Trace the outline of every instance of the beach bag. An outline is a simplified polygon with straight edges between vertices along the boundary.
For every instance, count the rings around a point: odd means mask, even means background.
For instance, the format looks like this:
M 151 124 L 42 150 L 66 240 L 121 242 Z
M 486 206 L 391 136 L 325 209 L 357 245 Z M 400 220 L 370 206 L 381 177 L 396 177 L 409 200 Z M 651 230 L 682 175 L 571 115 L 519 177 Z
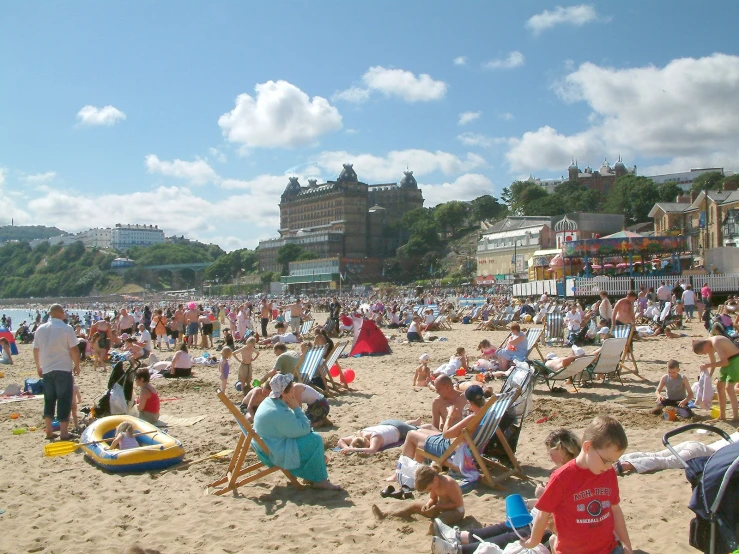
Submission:
M 406 456 L 401 455 L 398 460 L 396 468 L 396 475 L 398 483 L 402 486 L 406 486 L 410 489 L 415 489 L 415 474 L 417 469 L 421 464 Z
M 38 378 L 29 378 L 24 380 L 24 392 L 29 393 L 35 395 L 39 395 L 43 394 L 43 380 Z
M 503 554 L 503 550 L 498 546 L 492 543 L 480 542 L 477 548 L 474 552 L 474 554 Z
M 517 542 L 509 543 L 503 551 L 502 550 L 503 554 L 551 554 L 548 548 L 542 544 L 540 544 L 535 547 L 531 549 L 524 548 L 520 543 L 516 541 Z
M 110 414 L 115 415 L 126 414 L 128 411 L 128 404 L 125 397 L 123 386 L 119 382 L 114 384 L 110 395 L 109 404 Z

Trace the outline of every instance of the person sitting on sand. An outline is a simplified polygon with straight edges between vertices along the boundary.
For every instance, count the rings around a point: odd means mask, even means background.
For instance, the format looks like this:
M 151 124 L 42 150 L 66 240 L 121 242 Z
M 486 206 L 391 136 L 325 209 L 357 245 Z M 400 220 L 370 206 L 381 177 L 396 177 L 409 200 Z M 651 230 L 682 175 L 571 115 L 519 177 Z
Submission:
M 272 337 L 263 339 L 260 343 L 262 345 L 274 345 L 278 343 L 287 344 L 296 344 L 302 341 L 294 332 L 290 331 L 284 332 L 286 328 L 285 324 L 279 321 L 276 325 L 277 334 L 273 335 Z
M 344 454 L 355 452 L 365 454 L 374 454 L 385 448 L 389 447 L 397 443 L 404 441 L 408 433 L 417 429 L 422 419 L 404 421 L 393 419 L 385 420 L 374 426 L 363 428 L 354 435 L 339 439 L 337 446 L 341 449 Z
M 656 389 L 657 405 L 651 412 L 656 415 L 661 415 L 666 406 L 677 408 L 677 414 L 682 418 L 689 418 L 693 417 L 693 412 L 688 408 L 688 404 L 693 398 L 693 394 L 691 386 L 687 378 L 680 373 L 679 361 L 673 359 L 668 362 L 667 367 L 668 373 L 662 376 Z M 666 390 L 666 397 L 661 396 L 662 390 Z
M 497 349 L 495 355 L 501 370 L 504 371 L 508 369 L 514 360 L 522 361 L 526 358 L 527 352 L 527 339 L 525 333 L 522 332 L 519 324 L 515 322 L 510 325 L 510 334 L 501 348 Z
M 468 423 L 485 404 L 486 400 L 483 389 L 478 385 L 473 385 L 466 390 L 463 396 L 468 402 L 470 414 L 462 419 L 462 410 L 456 403 L 450 407 L 447 421 L 457 421 L 453 424 L 445 426 L 443 432 L 434 427 L 423 427 L 408 433 L 404 442 L 402 454 L 419 462 L 423 462 L 425 456 L 418 451 L 422 449 L 433 456 L 441 456 L 451 444 L 452 440 L 460 435 Z M 461 396 L 461 392 L 450 389 Z M 441 376 L 436 381 L 446 377 Z
M 293 384 L 294 393 L 301 406 L 306 404 L 305 413 L 314 428 L 328 426 L 333 424 L 328 418 L 330 407 L 326 397 L 310 385 L 299 383 Z
M 456 480 L 446 475 L 439 474 L 434 466 L 422 465 L 417 468 L 415 475 L 415 489 L 419 492 L 429 492 L 429 499 L 426 503 L 420 502 L 415 502 L 399 510 L 384 514 L 377 505 L 372 506 L 373 513 L 381 520 L 388 516 L 406 518 L 416 514 L 430 519 L 437 518 L 450 526 L 464 519 L 465 512 L 463 492 Z
M 0 364 L 13 365 L 12 355 L 9 341 L 4 337 L 0 337 Z
M 715 336 L 704 340 L 694 340 L 692 344 L 694 353 L 708 355 L 710 363 L 700 365 L 701 370 L 709 369 L 712 377 L 715 369 L 720 368 L 717 386 L 719 401 L 719 420 L 726 420 L 726 414 L 727 392 L 733 410 L 734 420 L 739 419 L 739 409 L 737 405 L 737 395 L 734 384 L 739 383 L 739 348 L 729 339 L 723 336 Z M 718 353 L 718 360 L 715 359 Z
M 128 421 L 124 421 L 117 426 L 115 433 L 116 435 L 110 446 L 111 450 L 118 448 L 118 449 L 123 450 L 136 448 L 140 447 L 134 435 L 134 429 L 132 423 Z
M 150 376 L 149 369 L 144 367 L 137 370 L 135 374 L 135 383 L 141 390 L 139 394 L 138 405 L 138 417 L 143 420 L 153 424 L 157 422 L 159 418 L 160 408 L 160 400 L 157 389 L 150 383 Z
M 421 336 L 419 331 L 421 326 L 421 317 L 418 315 L 414 315 L 411 322 L 409 326 L 406 334 L 408 342 L 425 342 Z
M 191 376 L 194 363 L 192 358 L 189 353 L 187 343 L 183 341 L 179 349 L 175 354 L 171 362 L 166 367 L 166 369 L 163 374 L 165 378 L 187 377 Z M 167 362 L 158 362 L 162 364 Z
M 240 408 L 246 419 L 251 423 L 253 423 L 255 413 L 259 405 L 267 398 L 268 398 L 271 391 L 268 380 L 260 385 L 262 386 L 252 388 L 242 401 Z
M 288 470 L 295 476 L 303 479 L 314 488 L 337 490 L 341 488 L 331 483 L 328 478 L 323 440 L 321 436 L 312 431 L 310 422 L 300 407 L 300 400 L 296 397 L 292 375 L 279 374 L 272 377 L 269 384 L 271 389 L 269 396 L 258 406 L 254 419 L 254 428 L 269 450 L 268 456 L 257 443 L 252 443 L 259 460 L 268 467 L 276 466 Z
M 530 526 L 526 526 L 513 530 L 504 522 L 480 528 L 475 528 L 463 531 L 450 527 L 438 518 L 434 523 L 434 531 L 437 536 L 432 540 L 432 553 L 454 552 L 460 554 L 471 554 L 475 552 L 480 543 L 480 539 L 504 548 L 509 544 L 530 536 Z M 550 433 L 546 438 L 545 443 L 550 458 L 554 465 L 554 471 L 577 457 L 581 447 L 580 439 L 573 433 L 567 429 L 561 428 Z M 541 497 L 545 489 L 545 485 L 539 484 L 534 491 L 535 498 L 526 501 L 527 508 L 535 515 L 535 500 Z M 552 533 L 547 529 L 542 539 L 543 544 L 548 541 Z
M 414 373 L 413 386 L 416 387 L 427 387 L 431 381 L 431 371 L 428 365 L 430 358 L 429 354 L 425 353 L 419 357 L 420 365 L 416 369 Z
M 489 340 L 483 339 L 479 344 L 477 348 L 481 353 L 481 358 L 487 360 L 492 360 L 496 358 L 496 349 L 491 344 Z

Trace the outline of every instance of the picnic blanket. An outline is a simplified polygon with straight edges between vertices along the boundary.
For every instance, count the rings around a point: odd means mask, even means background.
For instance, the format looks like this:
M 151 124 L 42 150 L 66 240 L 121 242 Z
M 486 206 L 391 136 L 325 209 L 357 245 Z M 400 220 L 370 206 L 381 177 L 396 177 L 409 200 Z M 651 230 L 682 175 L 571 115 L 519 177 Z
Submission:
M 160 414 L 159 422 L 158 420 L 155 425 L 160 428 L 169 427 L 188 427 L 193 425 L 206 418 L 205 415 L 189 417 L 180 417 L 172 415 Z
M 24 401 L 28 400 L 43 399 L 43 395 L 25 395 L 3 396 L 2 393 L 4 391 L 0 391 L 0 405 L 10 403 Z

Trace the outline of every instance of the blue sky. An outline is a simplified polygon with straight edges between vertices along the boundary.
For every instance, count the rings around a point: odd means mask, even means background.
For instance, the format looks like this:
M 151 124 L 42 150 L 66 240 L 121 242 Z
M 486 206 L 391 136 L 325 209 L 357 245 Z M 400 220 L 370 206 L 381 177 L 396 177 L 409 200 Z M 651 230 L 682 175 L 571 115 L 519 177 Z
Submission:
M 397 182 L 406 166 L 413 170 L 429 206 L 453 199 L 470 200 L 482 194 L 498 194 L 515 179 L 530 175 L 547 179 L 564 175 L 572 157 L 597 169 L 606 156 L 611 164 L 619 157 L 645 175 L 713 166 L 739 171 L 739 48 L 728 23 L 739 16 L 738 2 L 607 1 L 590 4 L 488 1 L 450 2 L 333 1 L 273 2 L 3 2 L 0 7 L 0 193 L 4 197 L 0 223 L 57 225 L 68 232 L 121 223 L 159 224 L 167 232 L 221 245 L 225 249 L 256 246 L 258 239 L 277 236 L 279 196 L 293 174 L 300 178 L 335 179 L 345 162 L 352 163 L 360 179 L 368 183 Z

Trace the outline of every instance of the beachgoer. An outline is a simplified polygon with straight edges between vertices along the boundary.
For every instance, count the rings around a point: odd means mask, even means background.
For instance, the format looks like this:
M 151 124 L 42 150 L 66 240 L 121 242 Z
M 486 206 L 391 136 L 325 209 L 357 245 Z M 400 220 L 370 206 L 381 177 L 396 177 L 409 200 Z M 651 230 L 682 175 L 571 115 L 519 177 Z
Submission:
M 413 384 L 414 387 L 427 387 L 431 381 L 431 372 L 428 364 L 430 360 L 429 354 L 425 353 L 419 357 L 420 365 L 416 369 L 414 373 Z
M 239 362 L 238 375 L 238 379 L 242 387 L 242 392 L 245 396 L 249 391 L 252 385 L 252 363 L 259 357 L 260 353 L 256 348 L 257 342 L 255 337 L 251 336 L 246 341 L 246 345 L 233 352 L 233 357 Z
M 60 422 L 60 440 L 67 440 L 74 438 L 68 431 L 68 426 L 73 394 L 73 375 L 80 375 L 79 351 L 77 347 L 78 340 L 73 329 L 63 321 L 67 317 L 61 305 L 53 304 L 49 311 L 49 321 L 39 326 L 34 335 L 34 358 L 38 374 L 43 379 L 44 389 L 44 414 L 46 438 L 50 440 L 56 437 L 52 429 L 52 421 L 56 412 L 56 419 Z
M 442 365 L 432 372 L 432 375 L 437 376 L 442 374 L 450 376 L 450 377 L 456 374 L 457 370 L 462 369 L 467 370 L 469 366 L 468 361 L 464 347 L 458 347 L 456 350 L 454 355 L 450 357 L 449 362 Z
M 185 341 L 183 341 L 180 346 L 179 350 L 175 354 L 171 362 L 166 367 L 166 371 L 163 373 L 165 378 L 187 377 L 191 376 L 194 363 L 192 358 L 189 353 L 187 345 Z M 163 364 L 167 362 L 159 362 Z
M 296 382 L 300 382 L 300 376 L 298 372 L 298 364 L 300 360 L 300 355 L 293 351 L 289 351 L 283 343 L 279 343 L 274 346 L 273 351 L 277 357 L 271 370 L 266 375 L 262 382 L 268 381 L 277 373 L 293 375 Z
M 110 446 L 111 450 L 117 448 L 121 450 L 133 449 L 140 447 L 134 434 L 134 428 L 130 421 L 125 421 L 116 426 L 115 437 Z
M 252 444 L 260 461 L 269 467 L 276 466 L 288 470 L 294 475 L 305 480 L 311 487 L 324 489 L 337 490 L 341 488 L 331 483 L 328 478 L 323 439 L 311 429 L 310 422 L 302 410 L 293 390 L 294 386 L 292 376 L 282 374 L 273 376 L 270 382 L 271 394 L 259 405 L 254 418 L 254 429 L 270 451 L 268 457 L 256 442 Z
M 418 315 L 414 315 L 410 324 L 407 331 L 406 335 L 408 342 L 425 342 L 421 336 L 419 331 L 421 323 L 421 317 Z
M 13 365 L 12 354 L 9 341 L 4 337 L 0 337 L 0 364 Z
M 615 418 L 608 416 L 598 416 L 584 431 L 581 450 L 577 457 L 554 472 L 541 497 L 536 504 L 537 511 L 529 539 L 521 543 L 524 548 L 533 548 L 539 544 L 549 523 L 549 517 L 553 515 L 557 533 L 549 542 L 551 551 L 556 554 L 632 554 L 631 544 L 620 502 L 618 482 L 613 465 L 625 451 L 628 441 L 624 429 Z M 589 516 L 583 521 L 584 509 Z
M 135 384 L 140 387 L 140 391 L 138 401 L 138 417 L 143 420 L 153 424 L 158 421 L 160 412 L 160 400 L 157 389 L 150 383 L 150 374 L 148 368 L 143 367 L 136 370 L 135 377 Z
M 364 428 L 359 431 L 354 435 L 339 439 L 337 446 L 341 448 L 343 453 L 347 454 L 353 452 L 365 454 L 374 454 L 387 447 L 403 442 L 410 431 L 417 430 L 422 420 L 418 419 L 404 422 L 400 420 L 392 419 L 382 421 L 377 425 Z
M 240 408 L 246 419 L 251 423 L 252 423 L 258 407 L 265 399 L 269 397 L 271 390 L 269 385 L 269 381 L 266 381 L 259 386 L 252 388 L 242 401 Z
M 324 395 L 310 385 L 300 383 L 296 383 L 292 386 L 295 389 L 294 394 L 300 405 L 306 404 L 305 413 L 314 428 L 332 425 L 332 423 L 327 417 L 330 411 L 330 407 L 328 402 Z
M 727 393 L 731 404 L 735 420 L 739 419 L 739 409 L 737 405 L 737 393 L 734 385 L 739 382 L 739 348 L 729 339 L 720 335 L 701 340 L 694 340 L 692 344 L 694 354 L 707 354 L 711 362 L 700 366 L 701 371 L 709 369 L 712 377 L 715 369 L 720 368 L 717 385 L 719 401 L 719 415 L 717 419 L 726 420 Z
M 527 352 L 527 339 L 525 333 L 522 332 L 519 324 L 515 322 L 510 325 L 510 334 L 502 347 L 496 350 L 495 354 L 500 370 L 505 371 L 511 366 L 514 360 L 522 361 L 526 358 Z
M 625 297 L 617 301 L 613 308 L 613 326 L 628 324 L 634 325 L 635 320 L 634 305 L 637 295 L 635 291 L 629 291 Z
M 673 359 L 667 363 L 668 373 L 662 376 L 656 389 L 657 405 L 652 411 L 653 414 L 660 415 L 663 411 L 664 407 L 669 406 L 677 408 L 677 414 L 683 418 L 689 418 L 693 417 L 693 413 L 688 407 L 688 403 L 693 399 L 693 394 L 691 386 L 687 378 L 680 373 L 679 361 Z M 666 397 L 662 397 L 661 392 L 666 389 Z
M 230 347 L 224 347 L 221 351 L 221 358 L 219 362 L 219 376 L 221 384 L 221 391 L 225 392 L 227 390 L 227 386 L 228 378 L 230 370 L 230 365 L 229 360 L 233 353 Z

